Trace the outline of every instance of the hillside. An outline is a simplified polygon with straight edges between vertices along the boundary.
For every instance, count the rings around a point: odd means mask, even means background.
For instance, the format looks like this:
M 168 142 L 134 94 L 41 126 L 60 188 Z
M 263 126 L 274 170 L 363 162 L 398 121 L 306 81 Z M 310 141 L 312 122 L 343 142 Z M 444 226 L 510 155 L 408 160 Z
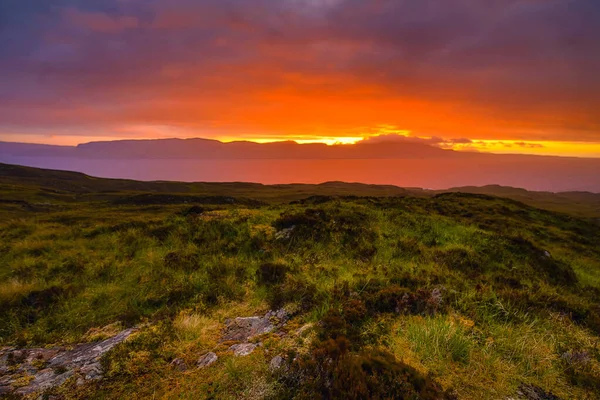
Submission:
M 197 184 L 96 179 L 81 174 L 1 165 L 0 178 L 0 396 L 61 399 L 180 398 L 209 399 L 405 399 L 595 399 L 600 395 L 600 232 L 596 223 L 572 215 L 543 210 L 517 201 L 478 193 L 433 193 L 420 190 L 347 184 L 265 186 L 250 184 Z M 511 188 L 465 188 L 469 191 L 501 191 L 536 202 L 545 196 Z M 556 194 L 564 207 L 572 197 Z
M 490 185 L 482 187 L 462 187 L 436 191 L 413 188 L 402 188 L 390 185 L 370 185 L 357 183 L 329 182 L 315 185 L 307 184 L 295 184 L 265 185 L 253 183 L 234 182 L 228 183 L 212 183 L 206 182 L 190 183 L 166 181 L 162 182 L 146 182 L 130 180 L 98 178 L 75 172 L 41 169 L 0 163 L 0 200 L 45 202 L 60 201 L 69 202 L 80 197 L 88 201 L 97 200 L 102 201 L 129 198 L 141 193 L 145 194 L 147 200 L 155 194 L 171 194 L 169 202 L 185 202 L 190 199 L 182 196 L 196 196 L 196 201 L 202 201 L 198 196 L 217 196 L 241 198 L 274 204 L 304 199 L 313 196 L 370 196 L 377 197 L 400 196 L 429 197 L 448 192 L 458 192 L 488 195 L 512 199 L 532 206 L 582 217 L 593 218 L 600 218 L 600 194 L 587 192 L 563 192 L 559 193 L 527 191 L 523 189 Z M 162 201 L 158 197 L 155 201 Z

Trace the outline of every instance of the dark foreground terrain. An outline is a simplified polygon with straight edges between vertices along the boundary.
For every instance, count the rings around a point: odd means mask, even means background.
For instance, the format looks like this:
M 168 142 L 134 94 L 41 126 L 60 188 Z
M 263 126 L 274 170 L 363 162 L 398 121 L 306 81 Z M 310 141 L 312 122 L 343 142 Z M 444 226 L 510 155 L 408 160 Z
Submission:
M 495 187 L 463 189 L 481 194 L 429 192 L 417 189 L 344 184 L 267 186 L 248 184 L 199 184 L 105 180 L 72 173 L 0 165 L 0 396 L 65 399 L 103 398 L 278 399 L 596 399 L 600 397 L 600 240 L 597 195 L 586 193 L 550 194 Z M 513 199 L 488 196 L 495 192 Z

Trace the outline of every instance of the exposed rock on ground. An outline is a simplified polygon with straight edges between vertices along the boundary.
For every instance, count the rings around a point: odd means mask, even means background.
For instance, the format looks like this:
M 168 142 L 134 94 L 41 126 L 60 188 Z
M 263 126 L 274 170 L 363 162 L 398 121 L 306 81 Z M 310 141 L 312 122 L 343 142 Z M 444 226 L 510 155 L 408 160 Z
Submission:
M 0 395 L 11 393 L 25 395 L 43 391 L 61 385 L 69 378 L 76 375 L 81 378 L 78 382 L 82 383 L 86 380 L 93 380 L 102 378 L 103 374 L 100 358 L 115 346 L 126 340 L 137 329 L 133 328 L 125 330 L 110 338 L 99 342 L 80 344 L 71 349 L 62 347 L 53 349 L 35 348 L 24 349 L 6 348 L 0 350 Z
M 197 363 L 197 367 L 200 368 L 204 368 L 209 366 L 215 362 L 217 361 L 218 357 L 214 352 L 210 352 L 208 353 L 203 355 L 198 359 Z
M 295 228 L 295 225 L 290 226 L 292 227 L 286 228 L 285 228 L 275 233 L 275 238 L 278 240 L 289 240 Z
M 262 343 L 250 343 L 250 341 L 261 335 L 269 333 L 283 326 L 289 318 L 289 314 L 283 309 L 268 312 L 262 317 L 257 316 L 249 317 L 238 317 L 234 319 L 226 320 L 225 327 L 221 342 L 233 341 L 242 342 L 233 345 L 228 349 L 233 352 L 235 356 L 245 356 L 250 354 Z
M 275 356 L 270 362 L 269 366 L 272 371 L 277 370 L 283 366 L 284 361 L 283 357 L 279 356 Z
M 229 341 L 234 341 L 247 342 L 260 335 L 272 332 L 275 329 L 282 326 L 288 320 L 289 316 L 285 310 L 281 309 L 276 311 L 270 311 L 263 317 L 254 316 L 252 317 L 239 317 L 225 322 L 226 326 L 224 333 L 221 339 L 222 342 Z
M 541 388 L 534 385 L 526 384 L 522 384 L 519 388 L 515 397 L 510 397 L 505 400 L 562 400 L 550 392 L 547 392 Z
M 231 346 L 228 350 L 233 351 L 233 352 L 235 356 L 245 356 L 250 354 L 258 347 L 256 344 L 252 343 L 239 343 L 241 344 L 236 344 Z
M 184 360 L 180 358 L 174 358 L 170 364 L 173 368 L 177 370 L 182 372 L 187 370 L 187 366 Z

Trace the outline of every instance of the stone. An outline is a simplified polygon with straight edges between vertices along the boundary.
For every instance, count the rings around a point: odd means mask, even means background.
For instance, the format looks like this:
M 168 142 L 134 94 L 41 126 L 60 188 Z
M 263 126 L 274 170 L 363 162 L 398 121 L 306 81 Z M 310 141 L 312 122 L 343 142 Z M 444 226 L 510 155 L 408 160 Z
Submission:
M 275 356 L 270 362 L 269 366 L 271 370 L 277 370 L 281 368 L 284 362 L 284 358 L 278 355 L 279 356 Z
M 257 345 L 252 343 L 239 343 L 241 344 L 236 344 L 230 347 L 229 350 L 233 351 L 234 355 L 239 357 L 240 356 L 246 356 L 250 354 L 256 349 Z
M 102 378 L 102 369 L 100 364 L 98 363 L 92 363 L 82 367 L 79 371 L 80 373 L 84 375 L 85 380 L 97 380 Z
M 591 361 L 591 357 L 589 352 L 585 351 L 569 351 L 562 354 L 561 358 L 569 364 L 574 365 L 587 366 Z
M 125 340 L 138 329 L 132 328 L 120 332 L 114 336 L 100 342 L 80 344 L 71 349 L 67 348 L 56 348 L 50 349 L 38 348 L 24 349 L 4 348 L 0 350 L 0 369 L 2 373 L 0 380 L 0 393 L 13 393 L 19 395 L 29 395 L 62 385 L 68 379 L 73 376 L 78 376 L 78 383 L 80 379 L 91 380 L 101 379 L 103 375 L 102 367 L 100 361 L 103 355 Z M 17 388 L 12 383 L 24 374 L 32 379 L 25 385 Z
M 36 362 L 46 362 L 58 354 L 58 349 L 33 349 L 28 354 L 25 361 L 30 364 Z
M 517 391 L 518 399 L 529 400 L 562 400 L 551 392 L 547 392 L 541 388 L 534 385 L 528 384 L 522 384 Z
M 74 370 L 69 370 L 63 373 L 57 373 L 54 369 L 48 368 L 37 373 L 29 384 L 14 391 L 16 394 L 25 395 L 43 391 L 55 387 L 62 385 L 64 382 L 74 374 Z
M 270 311 L 262 317 L 255 316 L 251 317 L 239 317 L 225 322 L 226 327 L 223 335 L 221 339 L 222 342 L 229 341 L 235 341 L 246 342 L 260 335 L 272 332 L 275 329 L 283 325 L 289 317 L 284 308 L 276 311 Z
M 285 240 L 290 239 L 291 236 L 296 227 L 295 225 L 290 226 L 292 227 L 286 228 L 285 228 L 275 233 L 275 239 L 280 240 Z
M 170 362 L 171 367 L 177 370 L 182 372 L 187 370 L 187 366 L 185 362 L 182 358 L 176 358 L 174 359 L 173 359 L 171 363 Z
M 209 366 L 218 360 L 218 356 L 213 352 L 208 352 L 210 353 L 205 354 L 198 359 L 197 363 L 197 367 L 200 368 L 204 368 Z

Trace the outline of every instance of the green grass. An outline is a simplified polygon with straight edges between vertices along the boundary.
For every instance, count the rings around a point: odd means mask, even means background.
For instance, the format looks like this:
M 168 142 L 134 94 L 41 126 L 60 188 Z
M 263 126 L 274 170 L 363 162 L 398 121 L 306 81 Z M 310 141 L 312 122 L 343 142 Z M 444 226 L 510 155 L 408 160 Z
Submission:
M 225 398 L 239 394 L 246 398 L 288 398 L 292 392 L 310 399 L 327 390 L 331 399 L 376 394 L 375 386 L 410 375 L 405 388 L 409 392 L 415 382 L 426 382 L 430 394 L 452 389 L 459 398 L 502 398 L 514 394 L 521 383 L 532 383 L 565 398 L 596 398 L 599 392 L 595 378 L 600 370 L 600 233 L 596 224 L 589 220 L 535 208 L 515 201 L 487 196 L 451 193 L 435 197 L 382 197 L 316 198 L 290 203 L 246 200 L 224 204 L 220 198 L 185 204 L 146 204 L 114 203 L 124 193 L 103 194 L 89 186 L 80 196 L 46 192 L 27 183 L 13 186 L 10 195 L 32 205 L 49 196 L 57 196 L 56 205 L 30 208 L 1 201 L 0 205 L 0 346 L 43 346 L 78 343 L 103 334 L 101 327 L 143 325 L 142 331 L 105 358 L 106 379 L 96 384 L 61 389 L 67 398 Z M 263 347 L 247 358 L 233 358 L 217 340 L 226 318 L 259 314 L 282 305 L 297 311 L 288 327 L 289 337 L 266 336 Z M 220 360 L 208 370 L 175 371 L 168 364 L 177 356 L 192 366 L 200 354 L 216 350 Z M 298 361 L 290 366 L 295 381 L 271 373 L 268 366 L 271 356 L 292 351 Z M 342 379 L 332 386 L 315 375 L 314 360 L 342 352 L 327 374 Z M 588 353 L 591 360 L 585 365 L 570 365 L 562 355 L 574 351 Z M 292 331 L 311 321 L 318 327 L 306 340 L 294 337 Z M 277 232 L 293 226 L 289 238 L 278 238 Z M 359 382 L 343 393 L 344 379 Z M 68 187 L 70 176 L 53 178 Z

